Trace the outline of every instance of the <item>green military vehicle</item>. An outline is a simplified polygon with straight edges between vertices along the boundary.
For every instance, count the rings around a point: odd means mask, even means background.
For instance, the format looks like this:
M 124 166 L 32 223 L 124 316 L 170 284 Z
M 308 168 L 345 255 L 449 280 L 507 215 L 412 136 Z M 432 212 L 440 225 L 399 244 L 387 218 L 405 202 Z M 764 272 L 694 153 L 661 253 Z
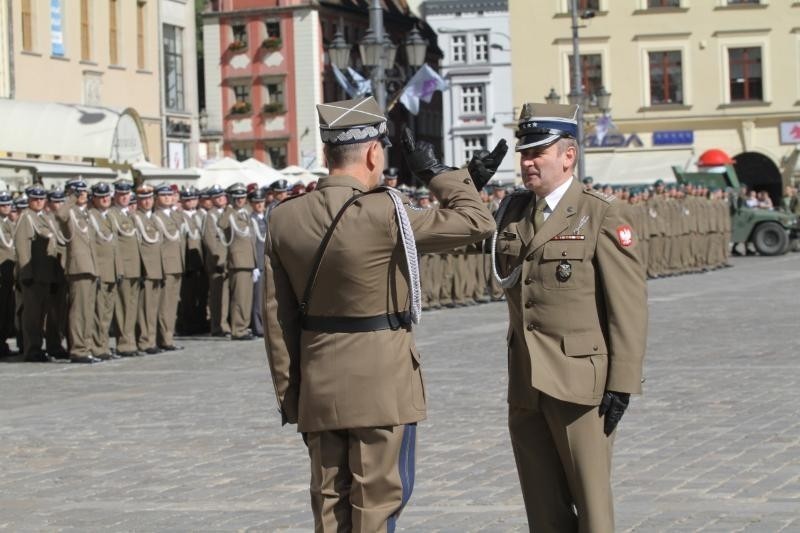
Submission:
M 746 207 L 736 196 L 731 202 L 732 230 L 732 242 L 737 243 L 751 243 L 759 254 L 769 256 L 785 254 L 789 249 L 791 241 L 797 237 L 800 230 L 797 216 L 789 213 L 759 208 Z M 737 197 L 742 187 L 733 165 L 728 164 L 715 167 L 711 170 L 688 172 L 674 165 L 672 169 L 678 183 L 686 183 L 720 189 L 732 189 Z

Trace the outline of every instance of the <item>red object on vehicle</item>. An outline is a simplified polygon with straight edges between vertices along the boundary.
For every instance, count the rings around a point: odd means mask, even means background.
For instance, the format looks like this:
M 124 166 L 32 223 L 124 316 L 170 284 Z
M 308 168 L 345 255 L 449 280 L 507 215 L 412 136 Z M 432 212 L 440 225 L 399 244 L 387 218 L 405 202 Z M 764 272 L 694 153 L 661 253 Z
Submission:
M 730 164 L 734 164 L 735 160 L 730 157 L 727 153 L 719 149 L 710 149 L 701 154 L 696 165 L 703 167 L 709 167 L 720 166 Z

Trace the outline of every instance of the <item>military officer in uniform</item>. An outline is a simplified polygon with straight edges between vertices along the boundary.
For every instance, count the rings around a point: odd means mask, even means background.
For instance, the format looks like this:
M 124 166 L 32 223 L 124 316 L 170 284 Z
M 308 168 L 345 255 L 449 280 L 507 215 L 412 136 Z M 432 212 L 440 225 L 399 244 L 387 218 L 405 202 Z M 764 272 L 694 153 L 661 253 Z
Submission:
M 95 313 L 98 278 L 95 237 L 95 228 L 92 226 L 88 209 L 88 187 L 82 179 L 76 179 L 67 183 L 69 198 L 63 207 L 58 210 L 55 215 L 67 240 L 67 263 L 66 272 L 69 295 L 68 339 L 70 358 L 73 363 L 94 363 L 101 360 L 92 355 L 93 339 L 93 331 L 95 327 Z
M 53 237 L 48 254 L 54 274 L 54 280 L 51 284 L 47 304 L 45 327 L 45 345 L 48 354 L 51 358 L 69 360 L 69 352 L 64 349 L 63 342 L 66 336 L 66 326 L 68 319 L 68 306 L 67 283 L 65 274 L 66 264 L 66 240 L 59 230 L 55 214 L 65 201 L 65 195 L 63 190 L 51 190 L 48 194 L 48 202 L 46 208 L 45 220 Z
M 17 278 L 21 287 L 21 326 L 24 343 L 23 353 L 27 362 L 47 362 L 51 360 L 42 349 L 43 334 L 50 286 L 55 280 L 49 253 L 53 249 L 55 237 L 47 225 L 44 211 L 47 194 L 39 184 L 27 188 L 25 192 L 28 200 L 28 207 L 22 214 L 17 222 L 17 229 L 14 235 L 14 246 L 16 250 L 18 265 Z
M 11 196 L 8 192 L 0 191 L 0 358 L 12 355 L 6 340 L 14 336 L 14 319 L 15 309 L 14 272 L 16 265 L 16 255 L 14 243 L 15 224 L 10 217 L 13 201 Z
M 156 354 L 161 351 L 157 346 L 158 313 L 164 276 L 161 252 L 163 237 L 156 219 L 156 215 L 153 210 L 154 200 L 154 189 L 148 185 L 142 185 L 136 190 L 137 202 L 137 209 L 133 216 L 140 238 L 141 280 L 138 298 L 137 325 L 139 335 L 137 339 L 138 351 L 150 354 Z
M 454 171 L 434 158 L 432 147 L 416 147 L 408 134 L 409 167 L 443 200 L 441 210 L 412 210 L 396 192 L 383 188 L 370 193 L 382 180 L 387 123 L 375 100 L 370 98 L 317 105 L 330 175 L 313 192 L 288 200 L 274 208 L 269 218 L 264 283 L 264 323 L 267 354 L 284 423 L 297 423 L 307 442 L 311 466 L 311 502 L 317 531 L 394 531 L 394 523 L 410 495 L 413 476 L 416 422 L 425 418 L 425 398 L 420 370 L 420 357 L 413 340 L 412 325 L 421 311 L 416 253 L 448 249 L 486 238 L 494 225 L 467 170 Z
M 118 246 L 117 236 L 110 213 L 113 192 L 111 186 L 103 181 L 92 186 L 92 201 L 93 207 L 90 211 L 90 220 L 94 229 L 98 284 L 96 296 L 94 319 L 95 323 L 92 334 L 93 346 L 92 352 L 95 357 L 104 360 L 119 358 L 111 352 L 109 340 L 109 331 L 113 318 L 117 295 L 117 283 L 123 278 L 123 266 L 122 259 Z
M 224 235 L 218 226 L 218 221 L 227 203 L 227 196 L 221 187 L 214 185 L 208 190 L 213 206 L 207 213 L 203 233 L 204 260 L 209 282 L 209 295 L 208 299 L 210 322 L 210 328 L 212 336 L 225 336 L 230 335 L 229 315 L 229 287 L 226 269 L 228 252 Z
M 524 104 L 519 122 L 517 150 L 521 157 L 521 175 L 527 191 L 509 196 L 498 209 L 493 259 L 507 298 L 510 320 L 508 335 L 509 363 L 509 429 L 531 531 L 614 532 L 614 522 L 610 480 L 612 447 L 616 425 L 629 402 L 629 395 L 641 392 L 642 365 L 646 342 L 647 304 L 645 274 L 637 249 L 638 238 L 613 198 L 585 188 L 573 175 L 578 156 L 576 106 L 549 104 Z
M 182 231 L 182 215 L 173 210 L 174 196 L 174 190 L 167 184 L 161 184 L 155 190 L 157 197 L 157 208 L 155 212 L 155 222 L 162 236 L 161 245 L 161 254 L 163 279 L 158 307 L 157 320 L 157 347 L 164 351 L 175 351 L 183 348 L 174 344 L 174 333 L 180 292 L 181 280 L 184 269 L 184 245 Z
M 132 183 L 125 180 L 119 180 L 114 183 L 114 205 L 109 211 L 116 237 L 118 251 L 122 264 L 122 277 L 119 279 L 114 306 L 114 317 L 116 336 L 116 354 L 122 357 L 129 357 L 139 355 L 136 340 L 136 323 L 137 319 L 140 284 L 142 270 L 139 246 L 139 236 L 132 208 L 130 204 L 132 193 Z
M 199 193 L 193 186 L 180 190 L 182 223 L 185 229 L 185 265 L 181 287 L 180 301 L 176 329 L 184 334 L 192 335 L 207 332 L 206 311 L 208 286 L 203 261 L 202 234 L 203 216 L 197 209 Z
M 399 172 L 396 167 L 388 167 L 383 174 L 383 184 L 388 187 L 396 188 L 398 184 Z
M 251 315 L 251 332 L 258 337 L 263 337 L 263 325 L 261 303 L 261 298 L 263 283 L 265 252 L 264 248 L 267 229 L 266 206 L 266 197 L 263 191 L 259 189 L 255 189 L 247 194 L 251 209 L 252 226 L 254 234 L 254 240 L 256 251 L 256 267 L 253 271 L 253 299 Z
M 253 288 L 253 273 L 256 268 L 256 250 L 250 213 L 247 207 L 247 192 L 244 184 L 238 183 L 228 187 L 229 204 L 222 213 L 217 222 L 220 229 L 224 232 L 227 246 L 227 269 L 230 287 L 230 324 L 232 340 L 252 340 L 254 337 L 249 329 L 251 319 Z

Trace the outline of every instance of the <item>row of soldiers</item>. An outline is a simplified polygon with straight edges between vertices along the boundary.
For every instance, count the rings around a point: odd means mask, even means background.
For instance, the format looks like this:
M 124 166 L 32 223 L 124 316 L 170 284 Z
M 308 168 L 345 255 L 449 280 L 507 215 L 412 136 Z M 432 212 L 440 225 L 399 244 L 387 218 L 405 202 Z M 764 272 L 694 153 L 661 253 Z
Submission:
M 13 221 L 11 196 L 0 192 L 0 355 L 10 354 L 7 340 L 15 335 L 26 361 L 39 362 L 62 359 L 83 363 L 182 349 L 174 341 L 175 333 L 196 334 L 210 331 L 212 335 L 247 341 L 263 334 L 259 298 L 268 210 L 289 195 L 288 182 L 280 180 L 267 189 L 251 188 L 238 183 L 225 190 L 217 186 L 201 191 L 162 184 L 156 187 L 145 184 L 134 190 L 131 182 L 97 183 L 89 190 L 84 180 L 69 180 L 64 191 L 45 191 L 39 184 L 26 189 L 27 205 Z

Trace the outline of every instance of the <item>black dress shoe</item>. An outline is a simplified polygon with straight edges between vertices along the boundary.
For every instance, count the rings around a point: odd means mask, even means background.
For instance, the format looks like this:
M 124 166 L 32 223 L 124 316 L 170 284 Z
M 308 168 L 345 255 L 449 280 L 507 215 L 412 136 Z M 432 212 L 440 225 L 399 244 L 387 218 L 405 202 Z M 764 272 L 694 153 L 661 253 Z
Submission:
M 101 360 L 90 355 L 86 356 L 76 356 L 74 355 L 70 357 L 71 363 L 82 364 L 91 364 L 101 362 Z
M 62 351 L 58 351 L 48 352 L 48 354 L 51 358 L 59 360 L 69 360 L 70 358 L 69 353 L 64 350 L 60 350 Z
M 145 353 L 151 355 L 157 354 L 161 352 L 161 349 L 156 347 L 152 347 L 144 350 Z
M 171 345 L 167 345 L 165 346 L 160 346 L 161 351 L 178 351 L 183 350 L 183 346 Z
M 119 357 L 133 357 L 141 354 L 137 351 L 121 351 L 123 352 L 118 352 Z
M 52 362 L 52 360 L 46 353 L 42 352 L 38 352 L 27 356 L 24 359 L 25 362 L 30 362 L 43 363 Z
M 254 335 L 253 335 L 249 333 L 248 334 L 240 336 L 233 336 L 232 335 L 231 340 L 240 341 L 247 341 L 255 339 Z

